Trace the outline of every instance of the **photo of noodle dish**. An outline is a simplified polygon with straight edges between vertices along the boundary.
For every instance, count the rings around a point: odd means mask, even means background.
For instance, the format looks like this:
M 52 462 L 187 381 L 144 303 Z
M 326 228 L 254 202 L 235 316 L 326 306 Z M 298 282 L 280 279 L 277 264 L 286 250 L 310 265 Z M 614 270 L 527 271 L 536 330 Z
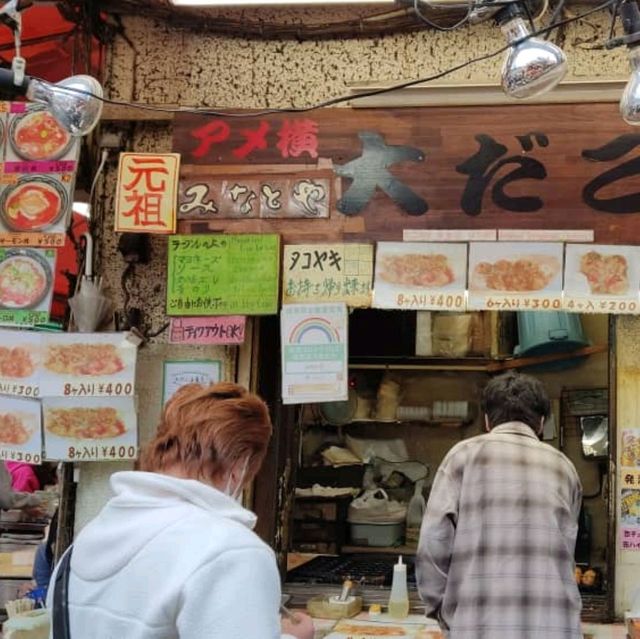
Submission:
M 2 222 L 9 230 L 17 232 L 30 232 L 44 230 L 54 225 L 64 217 L 68 207 L 68 196 L 65 187 L 57 180 L 47 176 L 24 176 L 15 184 L 5 188 L 0 199 L 0 218 Z
M 48 110 L 38 108 L 29 110 L 25 114 L 13 116 L 10 122 L 8 136 L 12 148 L 16 155 L 25 160 L 53 160 L 61 158 L 70 148 L 73 142 L 73 138 Z
M 26 413 L 0 411 L 0 445 L 13 446 L 23 446 L 30 440 L 34 433 L 33 416 Z
M 105 406 L 91 408 L 81 407 L 59 408 L 49 408 L 45 410 L 45 427 L 48 432 L 63 438 L 76 439 L 108 439 L 120 437 L 127 431 L 124 421 L 116 408 Z
M 37 251 L 29 249 L 7 249 L 0 252 L 0 308 L 11 309 L 32 309 L 38 307 L 48 295 L 52 281 L 52 271 L 47 261 Z

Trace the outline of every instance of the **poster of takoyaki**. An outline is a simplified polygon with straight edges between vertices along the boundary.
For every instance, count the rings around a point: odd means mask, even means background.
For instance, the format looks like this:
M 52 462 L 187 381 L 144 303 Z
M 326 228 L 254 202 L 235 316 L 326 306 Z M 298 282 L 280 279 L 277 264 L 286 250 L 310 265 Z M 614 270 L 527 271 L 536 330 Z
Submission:
M 36 464 L 41 464 L 42 454 L 41 409 L 40 401 L 35 400 L 10 397 L 2 397 L 0 404 L 0 460 Z
M 0 330 L 0 395 L 8 395 L 28 397 L 38 397 L 39 390 L 41 334 L 29 331 L 13 330 Z
M 24 103 L 1 103 L 4 107 L 4 119 L 1 123 L 5 142 L 3 149 L 4 170 L 0 187 L 0 241 L 1 245 L 40 246 L 61 246 L 64 242 L 64 235 L 71 209 L 79 149 L 79 143 L 44 106 Z
M 565 266 L 565 287 L 564 306 L 566 310 L 577 312 L 612 313 L 640 313 L 639 295 L 640 289 L 640 247 L 619 245 L 567 244 Z
M 135 371 L 137 352 L 137 345 L 127 340 L 127 333 L 73 333 L 57 334 L 51 333 L 42 336 L 40 392 L 42 396 L 130 396 L 134 394 Z
M 563 243 L 489 242 L 471 242 L 469 254 L 469 308 L 477 310 L 487 309 L 492 310 L 524 311 L 529 310 L 558 310 L 562 305 Z
M 42 401 L 45 459 L 52 460 L 85 461 L 128 459 L 137 458 L 138 442 L 135 397 L 46 397 Z
M 373 306 L 377 308 L 435 310 L 464 310 L 466 298 L 467 256 L 467 245 L 462 243 L 381 242 L 377 244 Z

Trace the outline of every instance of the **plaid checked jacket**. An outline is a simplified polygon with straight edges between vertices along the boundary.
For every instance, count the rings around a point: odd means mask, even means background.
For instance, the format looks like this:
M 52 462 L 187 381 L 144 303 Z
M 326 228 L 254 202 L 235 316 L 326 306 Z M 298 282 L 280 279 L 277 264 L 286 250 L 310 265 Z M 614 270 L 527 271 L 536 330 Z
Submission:
M 583 639 L 580 624 L 581 599 L 574 577 L 574 552 L 582 493 L 580 481 L 573 465 L 561 452 L 540 441 L 531 428 L 518 421 L 497 426 L 489 433 L 460 442 L 446 456 L 436 474 L 421 529 L 416 565 L 418 587 L 428 616 L 438 619 L 448 639 Z

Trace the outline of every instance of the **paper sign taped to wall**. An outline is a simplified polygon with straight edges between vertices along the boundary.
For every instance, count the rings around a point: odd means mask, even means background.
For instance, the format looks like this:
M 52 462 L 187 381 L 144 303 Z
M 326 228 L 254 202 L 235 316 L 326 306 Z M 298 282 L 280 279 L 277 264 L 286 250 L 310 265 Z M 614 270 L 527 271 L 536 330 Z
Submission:
M 170 325 L 169 342 L 175 344 L 216 344 L 220 345 L 231 344 L 240 344 L 244 343 L 246 316 L 222 316 L 215 317 L 171 318 Z
M 280 250 L 280 237 L 274 234 L 210 234 L 206 235 L 177 235 L 169 239 L 167 302 L 167 314 L 171 316 L 267 315 L 277 313 L 278 305 Z
M 295 304 L 283 306 L 281 314 L 282 374 L 282 391 L 283 403 L 290 404 L 335 401 L 342 401 L 348 399 L 347 344 L 347 307 L 343 302 L 332 304 Z

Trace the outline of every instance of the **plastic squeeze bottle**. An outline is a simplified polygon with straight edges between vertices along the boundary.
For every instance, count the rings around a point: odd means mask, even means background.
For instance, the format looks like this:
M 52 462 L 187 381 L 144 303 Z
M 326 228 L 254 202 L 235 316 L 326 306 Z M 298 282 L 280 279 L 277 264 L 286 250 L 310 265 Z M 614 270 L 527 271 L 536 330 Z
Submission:
M 406 564 L 403 563 L 402 556 L 399 556 L 398 563 L 394 565 L 392 585 L 388 606 L 388 611 L 391 618 L 398 619 L 403 619 L 407 617 L 409 612 L 409 603 L 407 585 L 407 581 Z
M 422 493 L 424 484 L 424 480 L 418 480 L 415 484 L 414 494 L 408 504 L 406 520 L 406 541 L 407 545 L 418 545 L 420 530 L 426 507 L 426 503 Z

